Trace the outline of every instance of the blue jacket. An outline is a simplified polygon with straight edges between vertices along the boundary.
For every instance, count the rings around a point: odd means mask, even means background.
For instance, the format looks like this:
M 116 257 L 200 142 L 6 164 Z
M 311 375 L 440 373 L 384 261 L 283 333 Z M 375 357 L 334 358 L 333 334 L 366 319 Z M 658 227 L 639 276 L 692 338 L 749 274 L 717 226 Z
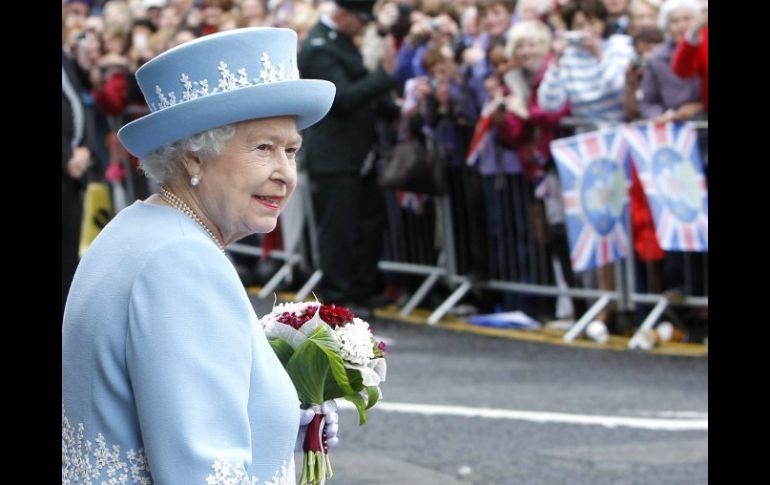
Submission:
M 268 343 L 234 267 L 199 225 L 176 209 L 138 201 L 121 212 L 103 230 L 81 260 L 67 301 L 62 329 L 62 483 L 153 483 L 157 485 L 247 483 L 295 484 L 293 451 L 299 425 L 299 402 L 293 385 Z

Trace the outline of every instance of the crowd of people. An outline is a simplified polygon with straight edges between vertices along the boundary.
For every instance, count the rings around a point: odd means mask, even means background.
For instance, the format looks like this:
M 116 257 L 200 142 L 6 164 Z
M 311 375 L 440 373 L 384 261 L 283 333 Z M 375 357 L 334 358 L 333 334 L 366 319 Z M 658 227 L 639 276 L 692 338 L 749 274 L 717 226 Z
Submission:
M 324 276 L 320 290 L 324 299 L 367 309 L 382 302 L 384 280 L 376 265 L 382 254 L 386 222 L 383 196 L 376 174 L 392 148 L 405 140 L 415 140 L 439 154 L 449 176 L 450 197 L 460 178 L 467 187 L 454 203 L 479 216 L 482 225 L 470 231 L 462 272 L 483 277 L 494 271 L 498 246 L 517 246 L 494 233 L 501 209 L 487 194 L 506 184 L 528 193 L 526 204 L 536 207 L 526 225 L 545 228 L 546 248 L 560 260 L 568 285 L 591 284 L 603 289 L 614 288 L 611 266 L 602 267 L 590 276 L 571 274 L 559 181 L 548 146 L 553 139 L 573 133 L 561 125 L 565 117 L 580 118 L 583 131 L 602 125 L 644 120 L 665 121 L 708 120 L 708 0 L 230 0 L 62 0 L 62 59 L 82 106 L 80 136 L 63 130 L 63 186 L 69 187 L 63 212 L 63 235 L 77 233 L 77 191 L 84 186 L 86 160 L 112 181 L 130 180 L 136 199 L 158 190 L 142 175 L 138 161 L 123 151 L 111 133 L 149 111 L 132 74 L 148 60 L 177 45 L 199 37 L 239 27 L 272 26 L 292 28 L 299 35 L 298 67 L 302 76 L 333 81 L 338 91 L 329 116 L 306 134 L 300 165 L 310 176 Z M 639 291 L 666 292 L 673 297 L 704 293 L 704 255 L 662 251 L 656 240 L 650 212 L 634 169 L 630 196 Z M 475 132 L 487 121 L 495 139 L 476 155 L 472 167 L 467 164 Z M 707 131 L 700 134 L 704 164 L 707 168 Z M 116 168 L 120 156 L 130 160 L 130 170 Z M 684 281 L 683 265 L 696 268 Z M 576 300 L 576 317 L 586 307 Z M 63 274 L 63 303 L 68 281 Z M 606 311 L 597 318 L 611 320 Z

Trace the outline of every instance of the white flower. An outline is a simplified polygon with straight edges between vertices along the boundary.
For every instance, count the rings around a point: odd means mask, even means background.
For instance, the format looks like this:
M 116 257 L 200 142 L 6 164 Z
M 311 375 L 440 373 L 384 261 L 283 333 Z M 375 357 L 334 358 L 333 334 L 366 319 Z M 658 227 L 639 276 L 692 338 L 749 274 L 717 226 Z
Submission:
M 354 318 L 353 322 L 332 330 L 332 334 L 335 339 L 340 345 L 340 354 L 343 359 L 352 363 L 360 365 L 366 365 L 375 357 L 374 353 L 372 337 L 368 323 L 358 318 Z

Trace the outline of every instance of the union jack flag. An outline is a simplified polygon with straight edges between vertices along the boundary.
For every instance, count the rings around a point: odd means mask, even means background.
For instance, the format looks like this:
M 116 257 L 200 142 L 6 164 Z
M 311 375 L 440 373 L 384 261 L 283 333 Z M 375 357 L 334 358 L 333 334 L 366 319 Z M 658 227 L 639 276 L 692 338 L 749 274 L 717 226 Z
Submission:
M 552 141 L 550 146 L 555 160 L 560 178 L 565 209 L 566 224 L 571 253 L 571 260 L 574 271 L 584 271 L 613 262 L 625 256 L 629 240 L 626 228 L 629 201 L 628 192 L 629 182 L 626 168 L 627 148 L 620 129 L 612 129 L 593 132 Z
M 669 123 L 662 124 L 628 125 L 625 129 L 625 137 L 630 146 L 632 156 L 651 209 L 656 228 L 656 235 L 661 248 L 671 251 L 708 252 L 708 194 L 697 142 L 697 132 L 691 123 Z
M 494 146 L 494 127 L 492 123 L 492 115 L 497 105 L 492 103 L 488 103 L 483 110 L 475 128 L 469 147 L 468 154 L 466 158 L 466 164 L 471 167 L 475 166 L 480 162 L 482 153 Z
M 422 214 L 424 209 L 425 203 L 429 196 L 425 194 L 398 190 L 400 191 L 396 191 L 396 197 L 401 208 L 409 210 L 417 214 Z

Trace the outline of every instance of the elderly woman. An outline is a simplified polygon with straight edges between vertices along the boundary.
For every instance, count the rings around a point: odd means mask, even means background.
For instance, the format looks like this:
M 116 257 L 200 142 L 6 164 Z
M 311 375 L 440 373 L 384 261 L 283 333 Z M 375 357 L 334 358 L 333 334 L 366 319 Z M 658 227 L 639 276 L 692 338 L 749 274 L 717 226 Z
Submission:
M 550 154 L 549 144 L 555 137 L 559 121 L 568 111 L 566 107 L 554 112 L 543 109 L 538 103 L 537 92 L 547 69 L 553 60 L 553 56 L 550 51 L 552 36 L 548 27 L 541 22 L 534 19 L 517 23 L 510 32 L 505 49 L 505 56 L 512 61 L 508 66 L 513 68 L 503 74 L 503 80 L 510 94 L 505 99 L 506 111 L 500 114 L 505 120 L 497 126 L 498 139 L 505 145 L 515 149 L 524 170 L 531 180 L 535 180 Z
M 300 79 L 296 66 L 297 36 L 289 29 L 249 28 L 211 35 L 174 48 L 146 63 L 135 75 L 153 112 L 125 126 L 119 133 L 120 141 L 141 160 L 144 170 L 161 184 L 161 192 L 124 209 L 105 227 L 84 256 L 75 275 L 66 306 L 62 331 L 62 483 L 100 482 L 170 484 L 295 483 L 293 452 L 301 421 L 308 414 L 300 410 L 296 390 L 267 341 L 236 272 L 223 251 L 227 245 L 250 234 L 271 232 L 297 183 L 295 158 L 302 141 L 298 131 L 319 121 L 329 110 L 336 90 L 331 82 Z M 337 426 L 331 423 L 325 431 L 332 445 Z
M 684 38 L 686 33 L 698 22 L 701 6 L 699 0 L 669 0 L 660 8 L 659 25 L 667 39 L 652 52 L 650 62 L 643 76 L 641 87 L 643 95 L 639 108 L 642 118 L 660 121 L 685 121 L 705 112 L 700 92 L 700 78 L 680 78 L 674 72 L 671 66 L 671 62 L 678 43 Z

